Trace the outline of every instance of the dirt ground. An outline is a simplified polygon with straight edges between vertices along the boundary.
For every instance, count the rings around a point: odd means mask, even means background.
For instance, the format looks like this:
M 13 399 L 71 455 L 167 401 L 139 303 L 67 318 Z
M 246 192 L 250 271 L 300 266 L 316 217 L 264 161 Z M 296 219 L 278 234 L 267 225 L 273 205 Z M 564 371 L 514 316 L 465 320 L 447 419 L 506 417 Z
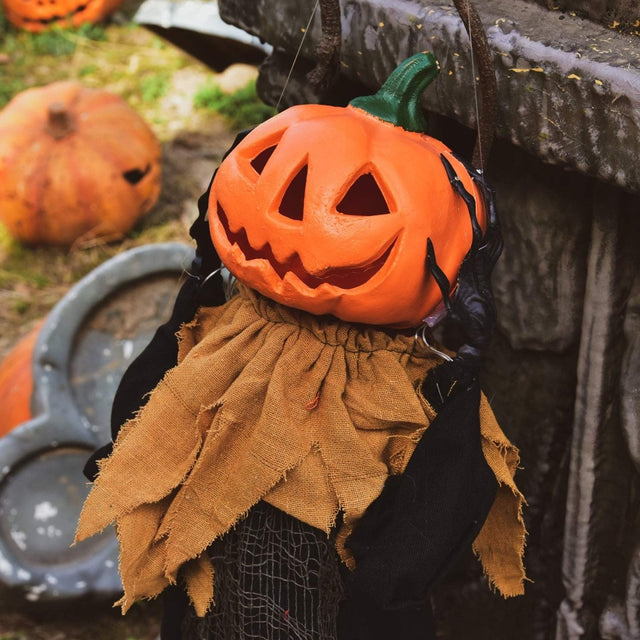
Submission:
M 0 359 L 55 305 L 75 282 L 93 268 L 118 253 L 142 244 L 172 240 L 190 241 L 187 230 L 197 213 L 197 198 L 206 188 L 213 172 L 235 135 L 228 123 L 218 114 L 193 108 L 193 96 L 199 86 L 215 75 L 210 69 L 166 45 L 143 30 L 129 26 L 111 27 L 106 43 L 84 43 L 84 50 L 76 50 L 67 66 L 71 77 L 81 75 L 90 59 L 97 71 L 109 63 L 112 69 L 108 78 L 88 74 L 83 80 L 90 86 L 105 86 L 126 97 L 140 111 L 157 133 L 163 148 L 163 175 L 160 199 L 153 209 L 126 238 L 114 243 L 95 242 L 64 249 L 23 247 L 0 234 Z M 154 640 L 159 634 L 160 607 L 158 602 L 137 604 L 124 618 L 110 600 L 61 603 L 28 603 L 21 594 L 0 586 L 0 640 Z M 156 56 L 169 85 L 162 95 L 152 102 L 140 100 L 130 88 L 146 59 Z M 220 83 L 242 84 L 255 75 L 256 70 L 242 66 L 227 70 L 220 79 Z M 43 83 L 37 74 L 52 74 L 56 63 L 43 58 L 34 61 L 34 69 L 23 72 L 35 84 Z M 3 53 L 0 38 L 0 49 L 5 64 L 14 55 L 11 51 Z
M 87 601 L 67 603 L 27 605 L 14 597 L 5 595 L 2 599 L 2 605 L 0 611 L 0 640 L 155 640 L 159 635 L 161 615 L 160 601 L 137 604 L 124 616 L 107 601 Z

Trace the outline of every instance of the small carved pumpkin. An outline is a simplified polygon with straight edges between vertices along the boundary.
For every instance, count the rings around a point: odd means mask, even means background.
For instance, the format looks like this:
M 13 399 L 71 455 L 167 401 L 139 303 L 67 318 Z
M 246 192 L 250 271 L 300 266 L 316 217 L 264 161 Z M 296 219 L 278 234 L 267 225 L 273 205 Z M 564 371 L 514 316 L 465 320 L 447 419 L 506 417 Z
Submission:
M 210 192 L 209 217 L 212 240 L 223 262 L 239 280 L 280 303 L 317 314 L 331 314 L 347 321 L 399 327 L 416 326 L 441 302 L 441 293 L 426 265 L 427 237 L 432 240 L 440 267 L 454 284 L 461 262 L 471 247 L 472 233 L 468 208 L 450 184 L 440 156 L 445 155 L 476 202 L 479 225 L 485 226 L 484 200 L 464 167 L 443 143 L 422 133 L 426 127 L 418 96 L 439 71 L 432 54 L 418 54 L 400 65 L 376 95 L 356 99 L 346 108 L 316 105 L 295 106 L 263 123 L 245 137 L 220 165 Z
M 9 21 L 17 27 L 33 32 L 39 32 L 53 25 L 65 27 L 72 26 L 78 26 L 84 23 L 96 23 L 101 21 L 123 2 L 121 0 L 3 0 L 4 10 Z
M 15 97 L 0 114 L 0 219 L 14 237 L 28 244 L 69 245 L 82 236 L 118 236 L 127 232 L 154 204 L 160 192 L 160 144 L 145 121 L 118 96 L 105 91 L 85 88 L 75 82 L 59 82 L 44 87 L 27 90 Z

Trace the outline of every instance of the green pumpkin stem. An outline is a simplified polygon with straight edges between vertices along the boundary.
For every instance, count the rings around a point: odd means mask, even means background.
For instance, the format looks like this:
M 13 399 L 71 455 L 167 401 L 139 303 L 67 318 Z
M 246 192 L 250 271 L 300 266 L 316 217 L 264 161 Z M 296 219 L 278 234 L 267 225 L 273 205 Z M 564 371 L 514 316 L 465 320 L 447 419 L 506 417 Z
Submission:
M 414 55 L 403 62 L 394 70 L 376 94 L 368 96 L 357 97 L 349 103 L 353 106 L 359 108 L 376 117 L 409 131 L 422 133 L 426 131 L 427 122 L 420 106 L 420 97 L 425 88 L 432 82 L 439 72 L 439 65 L 434 55 L 427 52 L 423 52 Z

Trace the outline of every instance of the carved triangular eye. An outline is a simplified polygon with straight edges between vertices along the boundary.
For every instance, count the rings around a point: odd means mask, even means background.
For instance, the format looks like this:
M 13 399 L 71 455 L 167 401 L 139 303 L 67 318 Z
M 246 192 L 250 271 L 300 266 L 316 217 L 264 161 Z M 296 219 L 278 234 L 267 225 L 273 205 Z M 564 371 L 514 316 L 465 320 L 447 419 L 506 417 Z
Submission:
M 151 170 L 151 166 L 147 165 L 145 169 L 136 168 L 128 170 L 122 173 L 123 178 L 131 185 L 135 185 L 139 183 L 149 172 Z
M 292 180 L 287 189 L 283 197 L 278 211 L 285 217 L 295 220 L 303 220 L 305 191 L 307 176 L 307 166 L 305 165 Z
M 268 161 L 275 150 L 277 145 L 273 145 L 265 149 L 256 156 L 250 163 L 256 172 L 260 175 L 263 171 Z
M 372 173 L 367 173 L 360 176 L 351 186 L 337 207 L 337 211 L 344 214 L 349 215 L 370 216 L 390 213 L 386 200 Z

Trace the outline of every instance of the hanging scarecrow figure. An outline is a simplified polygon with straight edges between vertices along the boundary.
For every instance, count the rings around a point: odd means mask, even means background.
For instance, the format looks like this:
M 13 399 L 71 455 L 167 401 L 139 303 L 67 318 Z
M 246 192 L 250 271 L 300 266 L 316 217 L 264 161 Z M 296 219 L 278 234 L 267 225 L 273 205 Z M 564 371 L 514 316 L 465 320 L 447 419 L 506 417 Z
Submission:
M 249 132 L 240 135 L 215 174 L 191 233 L 199 241 L 193 279 L 184 284 L 171 318 L 124 376 L 114 405 L 113 423 L 117 436 L 112 453 L 98 452 L 95 482 L 80 519 L 77 537 L 81 541 L 115 521 L 120 545 L 124 612 L 138 599 L 167 594 L 163 639 L 402 640 L 434 637 L 428 591 L 464 550 L 472 544 L 491 585 L 507 597 L 522 593 L 524 529 L 521 513 L 522 497 L 512 480 L 519 457 L 500 429 L 477 383 L 478 364 L 494 327 L 494 309 L 489 280 L 502 245 L 491 194 L 480 173 L 455 156 L 444 144 L 426 135 L 418 98 L 439 69 L 433 55 L 414 55 L 394 71 L 377 95 L 354 99 L 346 108 L 312 105 L 292 107 Z M 467 341 L 454 357 L 432 347 L 427 320 L 446 312 L 464 330 Z M 237 279 L 237 293 L 226 302 L 220 272 L 221 261 Z

